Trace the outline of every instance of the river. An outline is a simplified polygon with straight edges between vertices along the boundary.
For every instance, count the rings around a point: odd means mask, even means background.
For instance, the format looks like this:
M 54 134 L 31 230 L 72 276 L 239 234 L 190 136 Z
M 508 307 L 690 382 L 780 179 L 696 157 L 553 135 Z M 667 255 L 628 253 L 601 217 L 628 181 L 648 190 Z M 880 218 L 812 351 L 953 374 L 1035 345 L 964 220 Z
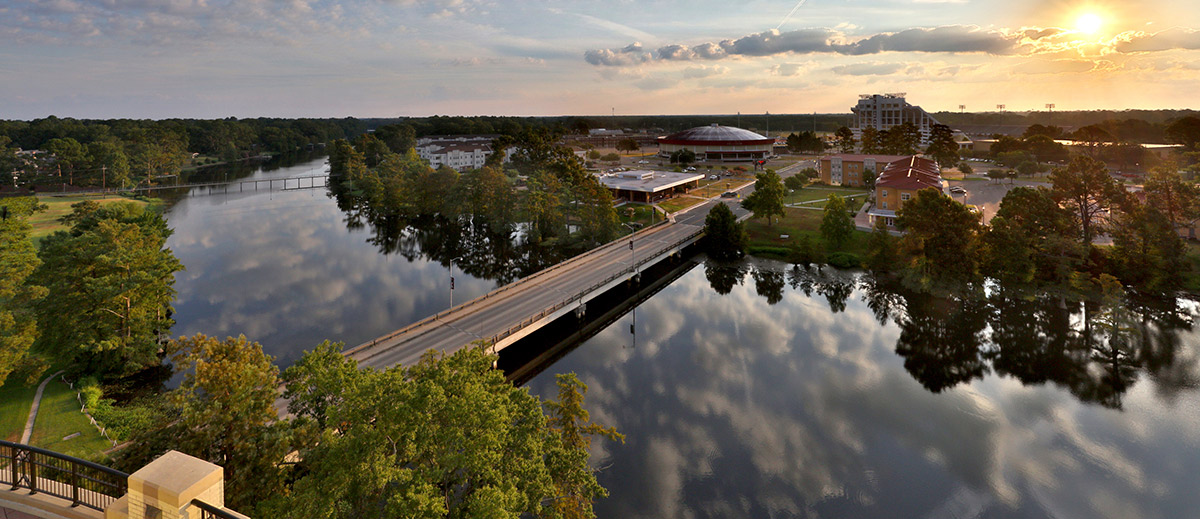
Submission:
M 525 384 L 535 395 L 554 397 L 554 375 L 574 371 L 589 387 L 586 403 L 593 419 L 625 433 L 626 443 L 594 442 L 592 460 L 611 495 L 595 505 L 600 517 L 1197 517 L 1200 503 L 1194 476 L 1200 472 L 1200 336 L 1193 324 L 1200 311 L 1194 302 L 1179 300 L 1085 304 L 1048 296 L 1011 296 L 992 290 L 971 298 L 935 298 L 888 287 L 863 274 L 797 268 L 770 261 L 749 260 L 729 267 L 699 264 Z M 421 254 L 422 242 L 386 247 L 368 226 L 357 226 L 323 189 L 180 197 L 169 206 L 166 218 L 175 232 L 168 244 L 189 270 L 177 276 L 176 334 L 244 335 L 260 342 L 282 367 L 324 338 L 355 344 L 427 316 L 449 305 L 449 265 Z M 497 286 L 491 275 L 456 274 L 455 301 L 465 301 Z M 319 160 L 252 174 L 261 178 L 309 175 L 324 168 Z

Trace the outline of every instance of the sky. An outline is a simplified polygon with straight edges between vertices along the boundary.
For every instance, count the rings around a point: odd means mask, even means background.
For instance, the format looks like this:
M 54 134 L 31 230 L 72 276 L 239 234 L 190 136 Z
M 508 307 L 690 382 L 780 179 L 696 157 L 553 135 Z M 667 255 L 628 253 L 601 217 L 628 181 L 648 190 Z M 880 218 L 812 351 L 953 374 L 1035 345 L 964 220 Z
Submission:
M 0 0 L 0 119 L 28 119 L 52 115 L 83 118 L 254 117 L 382 117 L 444 115 L 545 115 L 793 113 L 848 113 L 858 94 L 907 92 L 909 101 L 931 111 L 995 111 L 1001 103 L 1010 111 L 1117 109 L 1144 108 L 1197 108 L 1194 93 L 1200 74 L 1200 11 L 1192 0 L 752 0 L 746 1 L 592 0 Z

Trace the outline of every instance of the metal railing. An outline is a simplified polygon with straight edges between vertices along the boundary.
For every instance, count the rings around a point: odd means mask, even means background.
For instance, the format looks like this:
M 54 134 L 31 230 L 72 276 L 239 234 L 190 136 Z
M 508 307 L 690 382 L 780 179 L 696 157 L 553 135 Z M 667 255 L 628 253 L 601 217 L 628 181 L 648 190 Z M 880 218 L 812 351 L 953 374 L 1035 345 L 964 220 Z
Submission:
M 81 505 L 101 512 L 110 504 L 126 495 L 128 474 L 91 462 L 32 446 L 0 440 L 0 484 L 9 484 L 14 491 L 23 488 L 30 490 L 30 494 L 42 493 L 70 501 L 73 508 Z
M 403 334 L 453 313 L 456 313 L 480 303 L 494 298 L 515 288 L 534 282 L 550 273 L 557 271 L 584 260 L 588 257 L 614 247 L 623 247 L 626 242 L 622 240 L 614 240 L 595 249 L 575 256 L 531 275 L 513 282 L 455 307 L 439 312 L 380 337 L 371 340 L 343 352 L 347 356 L 354 356 L 383 342 Z M 670 223 L 664 220 L 643 229 L 634 235 L 642 233 L 651 234 Z M 357 359 L 361 362 L 374 356 L 379 352 L 373 352 Z
M 226 509 L 220 508 L 197 499 L 192 501 L 190 504 L 200 509 L 200 519 L 244 519 L 245 516 L 233 513 Z

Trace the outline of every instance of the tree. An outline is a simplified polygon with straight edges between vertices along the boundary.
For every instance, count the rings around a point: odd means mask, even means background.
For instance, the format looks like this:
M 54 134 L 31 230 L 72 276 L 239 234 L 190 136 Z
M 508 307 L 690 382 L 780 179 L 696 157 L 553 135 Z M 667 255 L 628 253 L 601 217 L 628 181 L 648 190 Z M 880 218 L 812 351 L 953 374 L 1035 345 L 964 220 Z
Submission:
M 607 162 L 616 163 L 620 161 L 620 156 L 616 153 L 609 153 L 602 156 L 600 160 Z
M 588 150 L 586 154 L 586 158 L 590 160 L 599 160 L 602 155 L 598 150 L 591 149 L 593 150 Z
M 933 189 L 922 189 L 899 210 L 895 225 L 906 233 L 901 239 L 901 250 L 907 262 L 907 276 L 920 286 L 927 287 L 940 282 L 965 282 L 974 280 L 977 272 L 977 242 L 981 227 L 979 214 Z
M 818 153 L 824 150 L 824 143 L 813 131 L 805 131 L 798 134 L 796 133 L 789 134 L 787 141 L 788 150 L 793 153 Z
M 705 219 L 704 238 L 704 246 L 708 255 L 718 260 L 730 260 L 739 258 L 743 255 L 747 241 L 747 237 L 743 224 L 737 221 L 736 217 L 725 203 L 717 203 L 710 210 Z
M 313 419 L 321 430 L 331 425 L 328 419 L 331 410 L 342 403 L 345 395 L 357 390 L 371 368 L 360 369 L 356 360 L 342 354 L 344 343 L 332 343 L 326 340 L 310 351 L 306 351 L 297 362 L 285 370 L 281 380 L 286 386 L 282 396 L 288 403 L 288 412 L 296 416 Z
M 1104 231 L 1104 214 L 1126 198 L 1124 191 L 1110 175 L 1102 162 L 1086 156 L 1077 156 L 1064 168 L 1057 168 L 1051 173 L 1052 191 L 1055 200 L 1073 211 L 1078 229 L 1078 235 L 1085 247 L 1090 247 L 1095 236 Z
M 950 127 L 942 124 L 936 124 L 931 127 L 930 134 L 929 145 L 926 149 L 925 153 L 937 161 L 940 166 L 947 168 L 954 167 L 959 161 L 959 147 L 953 136 L 953 132 Z
M 1171 142 L 1184 145 L 1186 151 L 1200 151 L 1200 118 L 1193 116 L 1190 116 L 1179 119 L 1168 126 L 1165 133 L 1167 137 Z
M 1025 138 L 1025 147 L 1038 161 L 1047 162 L 1059 162 L 1067 160 L 1070 154 L 1066 147 L 1062 144 L 1045 135 L 1036 135 Z
M 123 187 L 129 179 L 130 171 L 129 161 L 124 151 L 116 142 L 92 142 L 87 146 L 88 154 L 88 167 L 91 171 L 90 175 L 93 181 L 98 178 L 103 186 Z
M 199 334 L 172 341 L 168 346 L 176 373 L 184 375 L 180 387 L 166 396 L 176 420 L 162 427 L 137 432 L 132 442 L 133 446 L 120 454 L 117 465 L 124 470 L 136 470 L 167 450 L 176 450 L 221 466 L 224 470 L 226 485 L 226 502 L 231 508 L 249 511 L 265 497 L 283 493 L 285 472 L 282 468 L 285 458 L 292 449 L 292 439 L 287 422 L 280 422 L 274 405 L 279 395 L 278 369 L 258 343 L 248 341 L 244 336 L 221 340 Z
M 580 223 L 579 233 L 585 241 L 589 241 L 594 244 L 601 244 L 609 242 L 616 236 L 619 223 L 618 217 L 612 202 L 611 192 L 593 177 L 576 188 L 579 193 L 578 216 Z
M 56 165 L 60 173 L 66 176 L 73 185 L 74 181 L 75 170 L 80 168 L 86 164 L 86 148 L 74 139 L 69 138 L 58 138 L 52 139 L 45 144 L 46 151 L 52 154 Z
M 1147 203 L 1163 211 L 1173 228 L 1178 228 L 1182 225 L 1191 223 L 1200 218 L 1200 188 L 1195 184 L 1185 182 L 1177 171 L 1169 167 L 1155 169 L 1147 178 L 1144 184 L 1144 188 L 1147 198 Z
M 861 130 L 860 139 L 861 137 L 861 152 L 865 154 L 876 154 L 881 153 L 883 146 L 881 140 L 881 136 L 879 131 L 873 127 L 869 126 Z
M 1048 282 L 1065 283 L 1083 255 L 1073 238 L 1072 212 L 1059 206 L 1046 188 L 1015 187 L 1005 195 L 984 236 L 983 272 L 1007 284 L 1025 284 L 1035 282 Z
M 1036 162 L 1030 161 L 1026 161 L 1019 164 L 1016 168 L 1016 172 L 1021 176 L 1028 177 L 1032 176 L 1037 173 L 1038 166 Z
M 836 194 L 830 194 L 823 210 L 823 216 L 820 228 L 821 235 L 826 243 L 836 249 L 840 248 L 852 235 L 855 229 L 854 222 L 848 210 L 844 199 Z
M 842 153 L 853 153 L 856 143 L 853 132 L 850 128 L 843 126 L 836 130 L 835 135 L 835 147 Z
M 40 209 L 34 197 L 15 197 L 0 200 L 0 386 L 4 383 L 9 374 L 22 362 L 37 336 L 37 324 L 32 305 L 47 293 L 44 288 L 28 282 L 40 262 L 29 236 L 31 227 L 26 218 Z
M 895 240 L 890 233 L 885 218 L 877 218 L 873 226 L 873 230 L 867 241 L 866 265 L 872 272 L 888 272 L 896 266 L 897 256 L 895 248 Z
M 784 179 L 784 186 L 788 189 L 793 191 L 803 189 L 806 180 L 799 175 L 794 175 L 788 177 Z
M 1076 130 L 1071 136 L 1074 140 L 1084 144 L 1087 148 L 1089 157 L 1098 158 L 1101 148 L 1116 139 L 1105 129 L 1097 125 L 1087 125 Z
M 640 150 L 640 145 L 635 139 L 626 137 L 619 140 L 616 145 L 616 149 L 619 151 L 630 152 L 634 152 Z
M 755 218 L 767 218 L 769 226 L 773 225 L 772 216 L 784 216 L 785 212 L 783 204 L 784 188 L 779 176 L 773 169 L 769 169 L 756 175 L 755 191 L 743 200 L 742 207 L 753 212 Z
M 1033 124 L 1026 128 L 1022 135 L 1022 139 L 1029 141 L 1031 137 L 1045 137 L 1052 140 L 1061 138 L 1064 134 L 1063 129 L 1057 126 L 1049 125 Z
M 960 161 L 958 165 L 959 170 L 965 177 L 974 173 L 972 166 L 968 162 Z
M 168 333 L 172 324 L 170 304 L 174 297 L 174 274 L 184 268 L 164 245 L 171 232 L 161 216 L 131 203 L 118 202 L 101 207 L 94 202 L 82 202 L 72 205 L 73 212 L 63 219 L 72 226 L 70 230 L 57 232 L 42 241 L 39 254 L 42 264 L 33 274 L 33 280 L 49 289 L 49 295 L 37 304 L 36 311 L 43 330 L 37 343 L 70 365 L 72 371 L 121 376 L 159 364 L 160 336 Z
M 867 168 L 862 173 L 862 179 L 865 187 L 867 187 L 870 191 L 874 191 L 877 178 L 877 174 L 873 169 Z
M 402 154 L 415 147 L 416 141 L 416 135 L 413 127 L 406 124 L 394 124 L 381 127 L 374 132 L 374 136 L 386 145 L 389 150 L 393 153 Z
M 696 158 L 695 152 L 690 149 L 684 148 L 671 153 L 670 156 L 670 162 L 673 164 L 677 163 L 684 166 L 695 162 Z
M 1127 282 L 1156 291 L 1177 289 L 1182 279 L 1182 274 L 1186 269 L 1183 257 L 1186 251 L 1186 245 L 1171 224 L 1170 220 L 1160 208 L 1150 204 L 1131 202 L 1112 224 L 1113 248 L 1113 258 L 1117 265 L 1118 277 Z
M 614 430 L 590 424 L 582 410 L 583 386 L 570 379 L 559 379 L 563 401 L 547 406 L 552 416 L 548 420 L 538 399 L 504 379 L 503 373 L 491 367 L 496 358 L 473 346 L 445 356 L 429 351 L 415 365 L 365 373 L 356 386 L 344 389 L 338 404 L 329 408 L 328 424 L 319 441 L 303 453 L 299 477 L 288 495 L 278 495 L 258 514 L 265 517 L 379 518 L 388 517 L 512 517 L 548 515 L 588 515 L 587 502 L 603 493 L 586 464 L 588 436 L 616 437 Z M 567 500 L 560 509 L 554 500 Z
M 588 451 L 594 436 L 624 443 L 624 435 L 617 432 L 615 428 L 592 423 L 588 412 L 583 405 L 588 387 L 573 373 L 556 374 L 556 383 L 558 387 L 558 400 L 545 402 L 545 406 L 548 417 L 547 424 L 552 434 L 557 433 L 565 454 L 562 458 L 563 465 L 552 471 L 557 498 L 550 505 L 555 515 L 564 518 L 590 519 L 595 517 L 592 506 L 594 499 L 608 496 L 607 490 L 600 486 L 591 472 L 578 469 L 587 466 Z
M 921 141 L 921 135 L 919 130 L 912 122 L 906 122 L 895 126 L 884 132 L 881 138 L 881 148 L 884 153 L 896 155 L 909 155 L 916 154 Z

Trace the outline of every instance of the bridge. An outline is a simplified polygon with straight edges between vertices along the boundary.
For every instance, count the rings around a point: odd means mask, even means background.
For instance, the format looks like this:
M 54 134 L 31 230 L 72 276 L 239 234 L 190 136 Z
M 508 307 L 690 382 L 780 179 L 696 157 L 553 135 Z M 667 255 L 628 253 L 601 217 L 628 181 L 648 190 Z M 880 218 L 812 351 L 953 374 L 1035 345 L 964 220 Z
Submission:
M 640 275 L 642 271 L 672 256 L 677 256 L 687 247 L 697 242 L 703 234 L 703 219 L 711 206 L 724 201 L 710 201 L 689 211 L 686 217 L 653 226 L 585 253 L 502 287 L 482 296 L 350 349 L 344 353 L 362 366 L 384 369 L 398 365 L 412 365 L 429 349 L 450 353 L 476 342 L 484 342 L 496 353 L 558 318 L 573 312 L 585 313 L 587 302 L 605 292 Z M 750 214 L 731 202 L 730 207 L 742 220 Z
M 73 189 L 69 191 L 64 190 L 60 193 L 52 191 L 38 191 L 48 195 L 62 194 L 67 195 L 119 193 L 132 193 L 182 189 L 201 188 L 207 189 L 209 193 L 215 192 L 219 189 L 221 193 L 227 193 L 232 191 L 247 192 L 276 189 L 285 190 L 308 189 L 326 187 L 331 174 L 323 174 L 276 178 L 249 179 L 172 184 L 142 185 L 131 187 L 99 189 Z

